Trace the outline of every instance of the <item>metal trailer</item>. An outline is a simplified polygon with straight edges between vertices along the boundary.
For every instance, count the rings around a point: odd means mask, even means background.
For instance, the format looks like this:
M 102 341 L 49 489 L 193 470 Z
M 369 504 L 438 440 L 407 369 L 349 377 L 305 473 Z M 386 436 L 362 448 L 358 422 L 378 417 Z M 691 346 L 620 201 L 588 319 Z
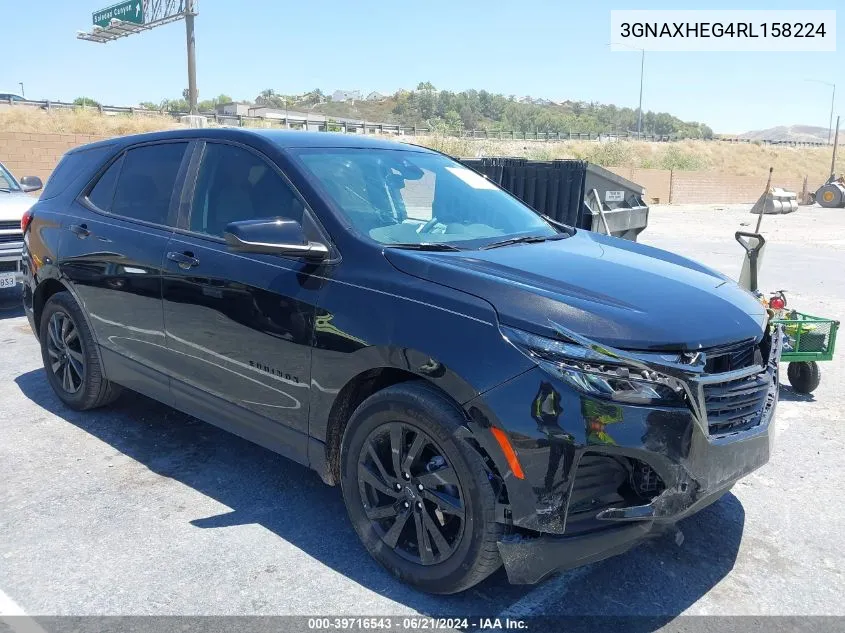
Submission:
M 535 161 L 523 158 L 489 157 L 491 158 L 461 159 L 462 163 L 492 180 L 539 212 L 555 220 L 569 225 L 635 241 L 638 234 L 647 227 L 648 219 L 648 207 L 644 201 L 644 188 L 599 166 L 578 160 Z

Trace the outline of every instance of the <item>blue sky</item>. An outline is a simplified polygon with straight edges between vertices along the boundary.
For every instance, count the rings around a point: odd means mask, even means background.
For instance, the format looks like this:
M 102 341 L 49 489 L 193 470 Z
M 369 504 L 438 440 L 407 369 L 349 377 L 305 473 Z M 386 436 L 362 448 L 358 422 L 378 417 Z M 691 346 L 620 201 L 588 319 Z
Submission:
M 604 102 L 636 108 L 639 88 L 639 52 L 612 52 L 608 49 L 610 9 L 712 8 L 751 9 L 798 9 L 797 3 L 773 0 L 641 2 L 571 2 L 564 0 L 426 0 L 415 4 L 382 0 L 301 2 L 285 0 L 199 0 L 199 15 L 196 21 L 198 82 L 201 100 L 224 92 L 238 99 L 252 99 L 265 87 L 292 94 L 316 88 L 390 92 L 429 80 L 439 89 L 458 90 L 472 88 L 517 95 Z M 0 61 L 0 90 L 18 91 L 23 80 L 28 98 L 70 100 L 83 94 L 108 104 L 125 105 L 178 97 L 186 85 L 185 32 L 183 21 L 104 45 L 76 40 L 76 31 L 90 29 L 91 12 L 111 4 L 110 0 L 0 0 Z M 700 120 L 725 133 L 796 123 L 828 126 L 831 88 L 805 79 L 839 80 L 836 110 L 845 115 L 845 52 L 840 11 L 837 53 L 646 53 L 643 109 L 668 112 L 687 120 Z M 840 3 L 830 0 L 806 8 L 831 9 Z

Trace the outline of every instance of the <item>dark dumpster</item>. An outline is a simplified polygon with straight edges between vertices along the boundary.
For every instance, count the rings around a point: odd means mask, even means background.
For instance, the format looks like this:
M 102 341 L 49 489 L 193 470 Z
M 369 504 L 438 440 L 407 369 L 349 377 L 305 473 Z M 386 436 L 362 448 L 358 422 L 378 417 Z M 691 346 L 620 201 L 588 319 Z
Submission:
M 648 225 L 648 207 L 643 200 L 644 188 L 599 166 L 578 160 L 535 161 L 523 158 L 490 157 L 473 159 L 461 159 L 462 163 L 489 178 L 539 212 L 557 221 L 570 225 L 635 241 L 638 234 Z

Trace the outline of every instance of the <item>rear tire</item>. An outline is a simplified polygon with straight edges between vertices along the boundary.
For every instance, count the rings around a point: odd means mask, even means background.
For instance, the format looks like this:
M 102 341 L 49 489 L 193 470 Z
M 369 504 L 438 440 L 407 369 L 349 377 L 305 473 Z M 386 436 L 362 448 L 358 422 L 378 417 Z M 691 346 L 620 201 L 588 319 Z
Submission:
M 495 521 L 495 497 L 482 457 L 459 438 L 456 432 L 463 423 L 462 415 L 455 405 L 440 392 L 423 381 L 413 381 L 389 387 L 369 397 L 354 411 L 344 434 L 341 449 L 341 482 L 344 499 L 350 519 L 363 544 L 373 557 L 396 577 L 425 592 L 443 594 L 460 592 L 482 581 L 501 566 L 497 543 L 505 527 Z
M 105 378 L 97 345 L 80 308 L 68 291 L 62 291 L 51 296 L 43 309 L 39 330 L 42 358 L 49 383 L 58 397 L 69 407 L 76 410 L 86 410 L 103 406 L 115 400 L 120 394 L 121 388 Z
M 787 376 L 790 383 L 797 392 L 804 394 L 810 394 L 819 386 L 821 377 L 820 370 L 817 363 L 813 360 L 808 362 L 791 362 L 788 366 Z

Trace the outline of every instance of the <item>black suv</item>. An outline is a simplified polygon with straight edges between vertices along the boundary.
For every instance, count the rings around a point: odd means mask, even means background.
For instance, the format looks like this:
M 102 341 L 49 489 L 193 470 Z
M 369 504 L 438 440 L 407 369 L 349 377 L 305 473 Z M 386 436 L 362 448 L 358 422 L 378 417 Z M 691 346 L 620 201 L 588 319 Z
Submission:
M 476 584 L 504 563 L 511 582 L 533 583 L 556 571 L 619 553 L 721 497 L 741 477 L 765 463 L 770 455 L 781 337 L 771 333 L 763 306 L 729 279 L 692 261 L 653 248 L 560 225 L 536 212 L 470 169 L 433 150 L 352 135 L 219 129 L 167 132 L 113 139 L 67 152 L 25 220 L 25 311 L 41 345 L 47 379 L 61 400 L 75 410 L 108 404 L 126 386 L 310 466 L 329 484 L 339 484 L 354 527 L 371 555 L 398 577 L 426 591 L 451 594 Z

